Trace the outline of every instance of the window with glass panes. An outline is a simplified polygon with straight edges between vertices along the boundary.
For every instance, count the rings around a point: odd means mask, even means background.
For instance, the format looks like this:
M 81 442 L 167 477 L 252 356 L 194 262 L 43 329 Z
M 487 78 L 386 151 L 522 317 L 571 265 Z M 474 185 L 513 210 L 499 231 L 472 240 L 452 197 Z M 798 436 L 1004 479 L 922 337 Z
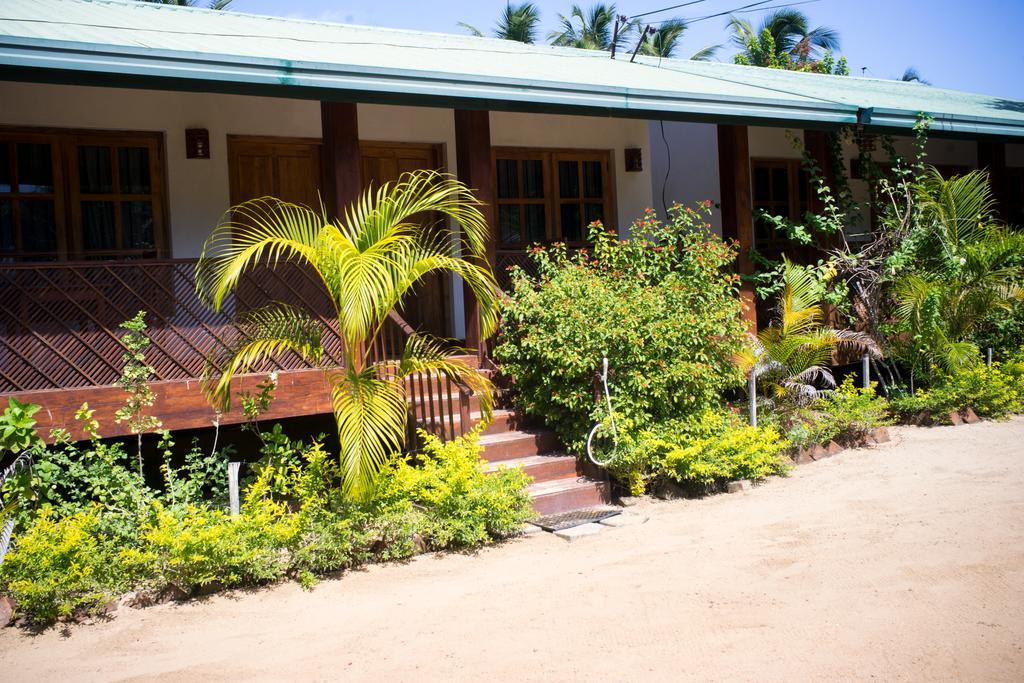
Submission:
M 158 134 L 134 133 L 123 134 L 63 131 L 54 132 L 7 130 L 0 131 L 0 261 L 42 261 L 166 256 L 162 137 Z
M 800 160 L 774 159 L 752 159 L 751 164 L 752 190 L 752 205 L 756 213 L 759 209 L 772 216 L 780 216 L 796 222 L 810 209 L 810 179 Z M 762 216 L 755 215 L 755 242 L 758 247 L 769 247 L 784 241 L 784 237 L 776 233 L 773 225 Z
M 586 244 L 588 224 L 596 220 L 607 221 L 611 219 L 613 199 L 611 190 L 610 153 L 606 151 L 591 151 L 497 148 L 494 154 L 498 235 L 500 246 L 520 247 L 535 243 L 564 242 L 570 245 Z

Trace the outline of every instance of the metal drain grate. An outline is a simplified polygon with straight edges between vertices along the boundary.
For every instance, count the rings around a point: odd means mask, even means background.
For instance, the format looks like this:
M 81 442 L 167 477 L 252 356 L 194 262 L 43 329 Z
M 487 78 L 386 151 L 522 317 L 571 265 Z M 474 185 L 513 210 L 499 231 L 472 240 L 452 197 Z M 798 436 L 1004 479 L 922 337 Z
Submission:
M 567 529 L 589 523 L 596 522 L 622 513 L 620 508 L 600 507 L 598 508 L 588 508 L 544 516 L 531 523 L 547 531 L 552 532 Z

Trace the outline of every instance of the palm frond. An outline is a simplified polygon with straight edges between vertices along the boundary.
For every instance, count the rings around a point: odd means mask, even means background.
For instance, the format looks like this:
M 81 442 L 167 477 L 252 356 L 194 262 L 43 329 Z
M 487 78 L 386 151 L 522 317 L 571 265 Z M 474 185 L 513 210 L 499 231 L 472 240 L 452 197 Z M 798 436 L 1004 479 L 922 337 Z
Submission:
M 344 493 L 350 497 L 365 498 L 371 490 L 377 474 L 385 463 L 395 454 L 401 452 L 405 440 L 408 411 L 403 385 L 393 380 L 378 378 L 376 366 L 357 371 L 351 368 L 328 373 L 331 390 L 332 407 L 337 424 L 341 451 L 340 456 Z
M 484 37 L 484 33 L 478 28 L 474 26 L 464 22 L 459 21 L 456 25 L 461 28 L 467 30 L 469 34 L 478 37 Z
M 302 310 L 284 303 L 276 303 L 242 314 L 236 321 L 242 335 L 242 340 L 220 363 L 208 362 L 204 375 L 204 388 L 211 400 L 223 413 L 230 409 L 230 385 L 235 376 L 245 373 L 267 360 L 289 351 L 297 353 L 305 360 L 315 365 L 320 363 L 323 356 L 322 336 L 323 323 Z
M 282 260 L 315 262 L 319 243 L 325 226 L 322 216 L 306 207 L 268 197 L 245 201 L 226 212 L 205 243 L 196 267 L 196 287 L 200 298 L 218 311 L 222 308 L 226 296 L 236 289 L 242 277 L 263 262 L 275 267 Z
M 715 44 L 713 45 L 705 46 L 693 54 L 689 59 L 693 61 L 710 61 L 714 59 L 723 46 L 722 44 Z
M 425 334 L 417 334 L 410 337 L 397 368 L 397 377 L 403 379 L 418 374 L 427 374 L 437 378 L 448 378 L 458 383 L 464 384 L 478 396 L 483 423 L 489 423 L 492 418 L 494 387 L 488 378 L 462 360 L 454 357 L 452 349 L 442 341 Z

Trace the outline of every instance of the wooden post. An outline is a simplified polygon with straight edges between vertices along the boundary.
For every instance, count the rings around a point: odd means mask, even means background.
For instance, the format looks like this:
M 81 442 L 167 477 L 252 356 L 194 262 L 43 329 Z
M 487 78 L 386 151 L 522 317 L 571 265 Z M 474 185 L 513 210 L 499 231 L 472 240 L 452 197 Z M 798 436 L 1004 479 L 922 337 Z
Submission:
M 458 110 L 454 112 L 456 140 L 456 155 L 459 180 L 468 186 L 484 204 L 480 207 L 491 230 L 486 245 L 486 258 L 491 268 L 495 268 L 496 258 L 494 192 L 495 188 L 491 155 L 489 111 Z M 466 347 L 476 348 L 483 357 L 485 340 L 481 339 L 480 320 L 478 303 L 469 288 L 464 288 Z
M 978 168 L 988 171 L 992 191 L 997 203 L 997 214 L 1002 222 L 1009 222 L 1010 217 L 1009 184 L 1007 175 L 1006 156 L 1006 146 L 1004 142 L 980 141 L 977 143 L 978 163 Z
M 737 261 L 737 271 L 742 276 L 753 275 L 754 267 L 750 254 L 754 241 L 753 215 L 751 196 L 751 177 L 749 157 L 748 131 L 746 126 L 719 124 L 718 129 L 718 142 L 723 238 L 735 240 L 739 243 L 739 253 Z M 742 282 L 740 291 L 744 306 L 744 314 L 752 332 L 756 332 L 757 326 L 756 299 L 752 283 Z
M 833 160 L 829 148 L 828 132 L 816 130 L 804 130 L 804 149 L 816 163 L 820 170 L 825 183 L 834 190 L 835 171 L 833 167 Z M 812 187 L 809 197 L 811 212 L 820 213 L 824 210 L 824 204 Z
M 344 214 L 344 209 L 358 198 L 362 190 L 361 158 L 359 144 L 357 105 L 353 103 L 327 102 L 321 102 L 323 184 L 323 200 L 329 215 L 339 216 Z

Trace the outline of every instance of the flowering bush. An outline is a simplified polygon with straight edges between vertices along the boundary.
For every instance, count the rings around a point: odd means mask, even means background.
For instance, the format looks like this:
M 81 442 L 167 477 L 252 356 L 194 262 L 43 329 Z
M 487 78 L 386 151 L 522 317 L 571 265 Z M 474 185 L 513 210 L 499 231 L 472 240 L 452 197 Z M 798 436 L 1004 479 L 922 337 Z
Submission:
M 597 222 L 589 227 L 593 249 L 569 254 L 564 246 L 533 250 L 538 275 L 532 278 L 521 271 L 513 272 L 513 289 L 502 310 L 503 322 L 495 353 L 504 373 L 514 380 L 515 400 L 522 411 L 542 418 L 570 447 L 581 448 L 590 424 L 607 412 L 595 400 L 593 379 L 606 355 L 611 368 L 610 383 L 615 409 L 639 427 L 665 419 L 685 417 L 719 405 L 722 392 L 743 382 L 731 359 L 746 341 L 736 275 L 728 271 L 737 251 L 708 230 L 709 202 L 693 208 L 673 206 L 667 223 L 660 222 L 651 210 L 632 225 L 633 240 L 620 240 Z

